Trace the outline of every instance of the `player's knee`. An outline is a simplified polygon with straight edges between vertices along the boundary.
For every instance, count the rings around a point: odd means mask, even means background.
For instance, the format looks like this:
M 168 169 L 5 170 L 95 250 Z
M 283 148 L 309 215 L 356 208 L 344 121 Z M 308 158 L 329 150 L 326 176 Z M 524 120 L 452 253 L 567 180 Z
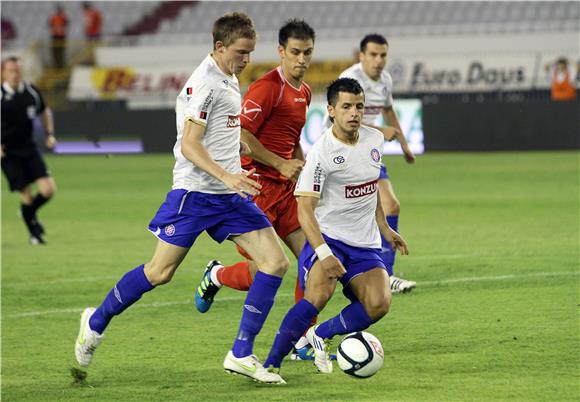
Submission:
M 259 270 L 272 275 L 283 277 L 290 267 L 290 263 L 287 257 L 284 253 L 279 253 L 280 255 L 269 258 L 265 263 L 260 265 Z
M 154 286 L 162 285 L 170 282 L 172 278 L 175 271 L 176 266 L 173 264 L 167 265 L 163 265 L 153 261 L 145 265 L 144 270 L 146 276 L 150 283 Z
M 53 197 L 55 197 L 54 196 L 56 192 L 56 186 L 53 181 L 53 183 L 48 184 L 38 188 L 41 195 L 45 198 L 49 199 Z
M 312 292 L 307 292 L 304 297 L 310 303 L 319 311 L 323 310 L 328 302 L 332 296 L 332 291 L 324 289 L 317 289 Z
M 388 314 L 390 306 L 390 296 L 386 296 L 382 298 L 374 298 L 368 301 L 365 305 L 365 310 L 369 316 L 373 321 L 376 321 Z

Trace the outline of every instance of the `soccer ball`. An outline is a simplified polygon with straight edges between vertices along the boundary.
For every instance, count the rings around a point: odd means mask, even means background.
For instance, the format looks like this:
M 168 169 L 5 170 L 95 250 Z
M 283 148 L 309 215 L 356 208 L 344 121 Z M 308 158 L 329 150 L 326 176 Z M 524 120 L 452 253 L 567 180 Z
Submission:
M 356 332 L 348 335 L 340 342 L 337 352 L 337 361 L 339 366 L 345 373 L 358 378 L 367 378 L 373 375 L 383 366 L 384 354 L 383 348 L 379 340 L 372 334 L 365 332 Z

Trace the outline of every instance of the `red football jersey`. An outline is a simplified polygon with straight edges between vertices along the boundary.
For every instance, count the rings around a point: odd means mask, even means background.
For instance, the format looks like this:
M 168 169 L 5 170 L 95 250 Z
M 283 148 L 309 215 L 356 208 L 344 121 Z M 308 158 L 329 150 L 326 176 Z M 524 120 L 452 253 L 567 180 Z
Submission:
M 251 84 L 242 102 L 241 119 L 241 126 L 255 135 L 260 142 L 268 150 L 287 160 L 291 159 L 295 146 L 299 144 L 301 131 L 306 121 L 306 114 L 311 101 L 311 89 L 304 81 L 298 89 L 292 86 L 284 77 L 281 68 L 277 67 Z M 245 170 L 256 168 L 256 173 L 272 179 L 286 179 L 275 169 L 262 164 L 248 157 L 242 157 L 242 165 Z

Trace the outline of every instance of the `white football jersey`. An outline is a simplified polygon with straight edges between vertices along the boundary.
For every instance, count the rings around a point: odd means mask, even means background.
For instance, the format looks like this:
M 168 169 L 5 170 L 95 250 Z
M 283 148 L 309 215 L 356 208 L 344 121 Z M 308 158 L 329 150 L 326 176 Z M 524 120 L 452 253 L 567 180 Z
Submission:
M 298 180 L 294 194 L 298 196 L 312 196 L 321 198 L 314 213 L 322 233 L 329 237 L 356 247 L 381 248 L 381 237 L 375 218 L 377 202 L 378 181 L 381 163 L 383 136 L 379 130 L 361 125 L 357 144 L 351 145 L 341 142 L 332 134 L 332 127 L 325 130 L 308 153 L 304 167 Z
M 181 148 L 181 143 L 185 121 L 189 120 L 206 127 L 202 144 L 213 160 L 228 172 L 236 174 L 242 172 L 239 152 L 240 146 L 240 125 L 241 97 L 238 80 L 234 75 L 227 75 L 218 66 L 209 54 L 194 71 L 179 94 L 176 101 L 176 114 L 177 140 L 173 150 L 176 161 L 173 171 L 173 189 L 185 189 L 193 191 L 216 194 L 234 193 L 220 181 L 195 165 L 182 155 Z
M 347 69 L 340 74 L 340 78 L 346 77 L 356 79 L 364 89 L 365 97 L 365 107 L 363 119 L 363 124 L 373 124 L 376 119 L 382 112 L 385 107 L 391 107 L 393 103 L 392 91 L 393 87 L 392 77 L 385 67 L 382 72 L 380 78 L 376 81 L 370 78 L 363 70 L 361 63 L 357 63 Z

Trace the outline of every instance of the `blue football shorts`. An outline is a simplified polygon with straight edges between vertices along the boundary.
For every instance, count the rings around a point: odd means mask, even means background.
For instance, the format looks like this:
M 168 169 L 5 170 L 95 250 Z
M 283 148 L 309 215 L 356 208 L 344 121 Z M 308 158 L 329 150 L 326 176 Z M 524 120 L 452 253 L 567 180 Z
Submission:
M 381 257 L 381 248 L 364 248 L 352 246 L 338 240 L 333 239 L 323 234 L 323 237 L 335 256 L 339 259 L 346 269 L 346 274 L 339 280 L 345 289 L 352 279 L 361 274 L 376 268 L 381 268 L 387 270 Z M 308 241 L 307 240 L 298 259 L 298 276 L 302 290 L 305 290 L 308 273 L 318 258 Z
M 381 164 L 379 179 L 379 180 L 388 179 L 386 180 L 390 179 L 388 173 L 387 174 L 387 169 L 385 165 L 383 164 Z
M 220 243 L 234 235 L 238 235 L 272 226 L 266 216 L 249 197 L 245 199 L 237 194 L 211 194 L 177 189 L 169 192 L 165 200 L 150 223 L 148 229 L 157 237 L 167 243 L 178 246 L 188 248 L 192 246 L 199 235 L 205 230 L 216 241 Z

